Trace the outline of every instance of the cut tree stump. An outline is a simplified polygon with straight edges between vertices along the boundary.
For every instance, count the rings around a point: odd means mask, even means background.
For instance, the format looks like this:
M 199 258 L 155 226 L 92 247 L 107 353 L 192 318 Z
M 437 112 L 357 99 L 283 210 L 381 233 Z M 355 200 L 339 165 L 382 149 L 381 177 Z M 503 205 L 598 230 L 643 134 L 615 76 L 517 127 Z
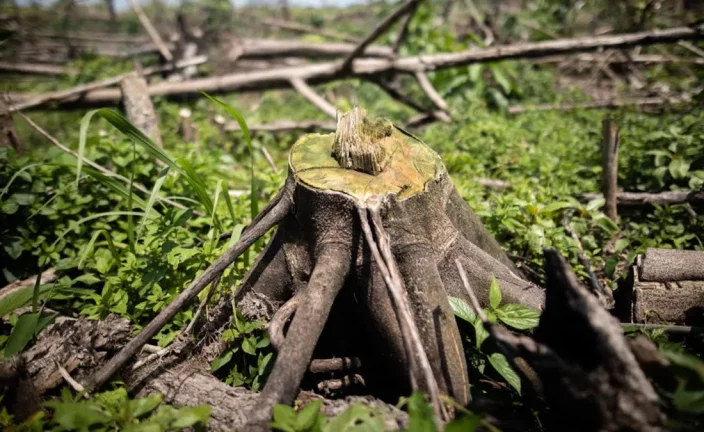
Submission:
M 316 358 L 359 357 L 367 388 L 376 396 L 392 399 L 416 389 L 430 393 L 436 413 L 443 413 L 439 395 L 446 394 L 464 405 L 470 401 L 469 384 L 462 343 L 447 296 L 468 297 L 453 262 L 461 260 L 484 306 L 489 304 L 489 289 L 493 276 L 497 279 L 506 302 L 541 308 L 544 300 L 544 290 L 523 279 L 496 242 L 458 194 L 439 156 L 420 140 L 384 119 L 368 119 L 364 111 L 357 108 L 339 118 L 336 134 L 306 134 L 293 145 L 289 158 L 289 175 L 284 187 L 244 232 L 239 241 L 192 282 L 187 289 L 142 330 L 124 349 L 86 382 L 100 387 L 141 349 L 172 317 L 224 271 L 245 249 L 275 225 L 279 225 L 275 235 L 249 271 L 235 297 L 236 304 L 252 292 L 277 307 L 293 301 L 305 307 L 290 307 L 293 318 L 279 347 L 276 361 L 254 411 L 248 417 L 248 430 L 266 429 L 275 403 L 292 404 L 315 353 Z M 283 328 L 290 313 L 274 314 L 271 325 Z
M 658 323 L 697 326 L 704 326 L 704 251 L 677 250 L 649 248 L 644 255 L 637 256 L 634 264 L 630 269 L 626 280 L 620 283 L 615 295 L 616 301 L 616 313 L 622 321 L 637 323 Z

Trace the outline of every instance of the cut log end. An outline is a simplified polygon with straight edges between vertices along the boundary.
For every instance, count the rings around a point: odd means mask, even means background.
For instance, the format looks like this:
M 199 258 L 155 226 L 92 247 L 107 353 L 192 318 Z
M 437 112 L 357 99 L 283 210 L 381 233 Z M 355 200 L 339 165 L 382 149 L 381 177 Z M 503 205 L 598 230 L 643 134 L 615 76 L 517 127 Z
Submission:
M 388 120 L 381 118 L 372 120 L 368 118 L 364 109 L 356 107 L 349 112 L 338 118 L 333 147 L 333 155 L 341 167 L 355 170 L 376 176 L 384 169 L 386 156 L 385 148 L 379 144 L 379 140 L 391 136 L 394 127 Z

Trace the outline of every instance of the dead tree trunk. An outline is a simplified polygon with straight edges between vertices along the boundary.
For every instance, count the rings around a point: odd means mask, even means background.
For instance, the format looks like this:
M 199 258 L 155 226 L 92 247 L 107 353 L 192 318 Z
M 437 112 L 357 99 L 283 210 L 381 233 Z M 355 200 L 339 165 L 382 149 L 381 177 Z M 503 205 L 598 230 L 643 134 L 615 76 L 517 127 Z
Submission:
M 161 136 L 159 129 L 159 123 L 144 78 L 132 75 L 121 80 L 120 84 L 120 88 L 122 95 L 122 102 L 128 118 L 135 126 L 153 140 L 159 147 L 163 147 Z

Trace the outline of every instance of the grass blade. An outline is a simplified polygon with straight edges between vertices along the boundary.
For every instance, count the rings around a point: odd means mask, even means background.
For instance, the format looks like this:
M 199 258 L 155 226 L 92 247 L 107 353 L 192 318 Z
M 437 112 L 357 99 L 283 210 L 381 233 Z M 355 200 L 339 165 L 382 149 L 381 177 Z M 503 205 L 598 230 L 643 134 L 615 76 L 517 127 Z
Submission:
M 250 155 L 251 200 L 250 213 L 251 218 L 254 219 L 258 213 L 258 195 L 256 189 L 256 183 L 254 173 L 254 153 L 250 133 L 245 120 L 242 115 L 233 108 L 216 98 L 204 92 L 200 92 L 206 97 L 226 111 L 232 118 L 236 120 L 239 125 L 245 139 Z
M 33 287 L 32 304 L 32 313 L 36 313 L 38 309 L 39 294 L 41 282 L 41 276 L 44 269 L 43 267 L 40 267 Z
M 78 155 L 76 167 L 76 188 L 78 188 L 81 173 L 83 162 L 88 127 L 92 118 L 97 111 L 98 110 L 92 110 L 87 112 L 81 120 L 80 125 Z
M 200 202 L 204 207 L 207 214 L 211 214 L 213 205 L 209 195 L 207 194 L 205 185 L 190 165 L 183 160 L 178 163 L 171 158 L 164 150 L 160 148 L 148 137 L 133 125 L 125 118 L 116 112 L 109 109 L 99 109 L 98 114 L 105 119 L 136 144 L 141 146 L 153 157 L 163 162 L 172 169 L 186 178 L 198 197 Z
M 170 169 L 167 165 L 160 173 L 157 180 L 154 185 L 152 192 L 145 208 L 145 216 L 142 218 L 137 232 L 140 234 L 144 228 L 148 215 L 152 209 L 157 198 L 161 187 L 166 179 L 166 177 Z
M 89 221 L 92 220 L 107 216 L 125 216 L 129 215 L 136 216 L 142 216 L 146 213 L 141 212 L 123 211 L 112 211 L 110 212 L 105 212 L 97 213 L 81 219 L 76 222 L 75 226 L 79 227 Z M 54 242 L 52 246 L 57 244 L 61 240 L 70 232 L 75 228 L 71 227 L 61 233 Z

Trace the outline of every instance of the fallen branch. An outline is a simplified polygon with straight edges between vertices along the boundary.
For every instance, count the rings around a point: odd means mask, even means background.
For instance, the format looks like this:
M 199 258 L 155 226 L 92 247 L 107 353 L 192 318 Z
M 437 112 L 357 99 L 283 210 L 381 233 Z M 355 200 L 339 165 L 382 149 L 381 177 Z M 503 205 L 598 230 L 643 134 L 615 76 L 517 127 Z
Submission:
M 39 94 L 34 98 L 10 107 L 10 111 L 14 112 L 48 104 L 53 102 L 74 101 L 80 101 L 83 95 L 91 91 L 115 85 L 127 78 L 135 75 L 135 72 L 129 72 L 123 74 L 81 85 L 68 89 L 43 94 Z M 142 76 L 146 76 L 161 72 L 180 69 L 204 63 L 208 60 L 207 56 L 198 56 L 190 59 L 177 62 L 172 65 L 144 68 L 141 73 Z M 143 91 L 145 95 L 148 87 L 145 86 Z
M 691 101 L 691 96 L 687 94 L 674 97 L 654 97 L 623 99 L 608 99 L 579 103 L 553 104 L 547 104 L 528 106 L 513 106 L 508 109 L 508 114 L 517 114 L 534 111 L 569 111 L 581 109 L 602 108 L 615 108 L 627 106 L 652 106 L 657 107 L 659 106 L 680 104 Z
M 448 108 L 446 103 L 442 97 L 433 86 L 425 73 L 419 72 L 415 72 L 414 76 L 418 82 L 421 88 L 426 95 L 440 111 L 447 113 Z
M 400 27 L 392 48 L 394 54 L 397 54 L 406 37 L 408 32 L 408 28 L 417 10 L 419 3 L 417 3 L 413 8 L 409 10 L 403 22 Z
M 157 47 L 162 56 L 167 62 L 171 62 L 173 60 L 173 56 L 170 50 L 165 45 L 163 40 L 148 18 L 139 4 L 134 0 L 128 0 L 128 2 L 138 17 L 142 25 L 145 29 L 153 42 Z
M 57 75 L 63 75 L 67 73 L 67 69 L 65 67 L 61 66 L 45 64 L 6 62 L 0 62 L 0 72 L 4 72 L 16 74 L 48 75 L 54 76 Z
M 666 191 L 657 193 L 641 192 L 617 192 L 617 205 L 627 207 L 650 205 L 672 205 L 689 203 L 697 205 L 704 204 L 704 192 L 698 191 Z M 586 201 L 603 198 L 603 195 L 599 193 L 584 193 L 581 197 Z
M 305 81 L 299 78 L 292 78 L 290 81 L 295 90 L 299 92 L 303 96 L 327 115 L 333 118 L 337 118 L 337 109 L 314 91 Z
M 316 120 L 306 121 L 290 121 L 282 120 L 276 122 L 260 124 L 254 124 L 248 125 L 249 132 L 287 132 L 296 130 L 305 131 L 315 131 L 319 130 L 326 131 L 334 131 L 336 127 L 336 123 L 333 121 L 320 121 Z M 228 122 L 225 126 L 225 131 L 240 131 L 241 129 L 238 123 L 233 121 L 234 122 Z
M 376 40 L 382 35 L 397 21 L 406 14 L 416 9 L 421 0 L 410 0 L 405 3 L 394 10 L 367 35 L 343 61 L 340 67 L 341 70 L 345 71 L 350 70 L 353 61 L 362 55 L 367 47 L 369 45 Z
M 255 74 L 237 73 L 176 83 L 161 82 L 149 87 L 150 96 L 199 95 L 201 91 L 216 93 L 235 91 L 269 90 L 289 87 L 291 78 L 299 78 L 311 85 L 324 83 L 351 76 L 366 77 L 392 72 L 407 72 L 426 71 L 457 67 L 475 63 L 493 62 L 521 58 L 537 58 L 560 54 L 611 48 L 621 48 L 633 46 L 675 42 L 681 40 L 692 40 L 704 38 L 701 28 L 679 27 L 638 33 L 546 41 L 502 46 L 486 49 L 391 59 L 375 58 L 362 58 L 354 59 L 349 70 L 340 69 L 339 63 L 332 62 L 293 67 L 286 67 Z M 108 89 L 89 91 L 81 101 L 83 105 L 116 103 L 119 99 L 119 91 Z M 21 94 L 10 94 L 11 100 L 18 103 L 38 95 Z M 624 104 L 614 100 L 598 103 L 593 107 L 620 106 Z M 649 98 L 644 102 L 663 104 L 663 98 Z M 512 112 L 521 112 L 527 109 L 514 107 Z M 550 105 L 541 109 L 554 109 L 555 105 Z M 676 99 L 666 100 L 675 104 Z M 283 41 L 270 41 L 278 43 Z

